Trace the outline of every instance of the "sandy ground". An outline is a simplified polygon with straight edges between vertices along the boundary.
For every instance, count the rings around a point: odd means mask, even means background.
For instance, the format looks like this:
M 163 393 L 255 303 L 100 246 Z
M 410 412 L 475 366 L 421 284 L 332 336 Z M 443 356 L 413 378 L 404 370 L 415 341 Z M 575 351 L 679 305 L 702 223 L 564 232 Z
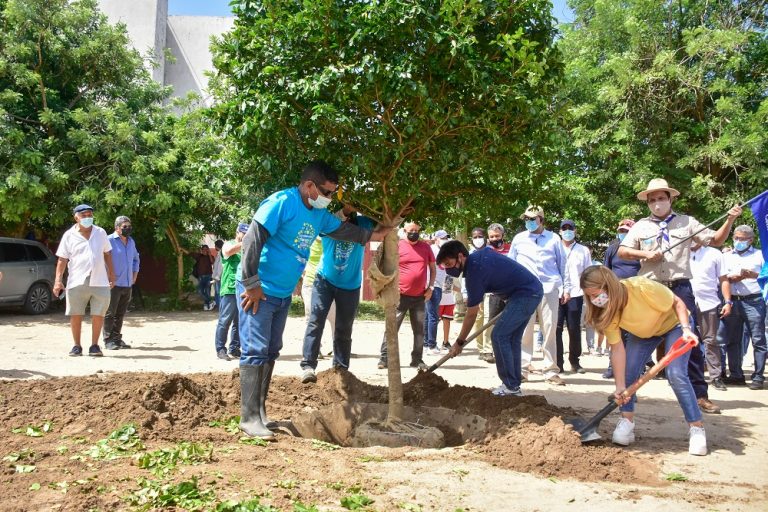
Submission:
M 503 469 L 462 457 L 462 448 L 446 450 L 440 464 L 420 450 L 407 454 L 407 465 L 402 461 L 379 464 L 381 483 L 392 502 L 419 501 L 431 504 L 430 510 L 453 509 L 461 503 L 468 510 L 499 510 L 513 507 L 520 510 L 576 510 L 587 505 L 598 511 L 619 506 L 627 510 L 768 510 L 768 474 L 763 469 L 768 447 L 765 425 L 768 421 L 767 392 L 734 387 L 724 392 L 710 389 L 710 397 L 723 408 L 723 414 L 705 416 L 710 455 L 696 458 L 687 454 L 687 430 L 675 398 L 665 381 L 652 381 L 640 391 L 636 432 L 639 438 L 630 450 L 658 461 L 662 474 L 681 473 L 689 480 L 650 487 L 621 484 L 561 481 Z M 232 372 L 238 362 L 217 360 L 212 343 L 216 320 L 216 312 L 158 313 L 130 313 L 123 329 L 125 340 L 134 346 L 132 350 L 105 351 L 105 358 L 70 358 L 66 355 L 72 344 L 67 318 L 59 311 L 42 317 L 21 316 L 11 311 L 0 311 L 0 340 L 4 353 L 0 367 L 0 379 L 41 379 L 115 372 L 146 372 L 183 373 Z M 587 419 L 602 407 L 613 386 L 599 377 L 608 361 L 605 357 L 585 356 L 582 360 L 586 375 L 565 375 L 567 387 L 554 388 L 542 382 L 540 374 L 523 386 L 526 395 L 542 394 L 554 406 L 575 408 Z M 386 372 L 375 369 L 384 323 L 359 321 L 354 328 L 352 371 L 361 380 L 378 385 L 386 384 Z M 495 367 L 477 359 L 477 351 L 469 347 L 462 356 L 443 365 L 437 373 L 451 384 L 487 388 L 498 385 Z M 299 318 L 289 318 L 282 353 L 274 371 L 278 375 L 299 377 L 304 320 Z M 406 322 L 401 331 L 401 361 L 409 361 L 410 335 Z M 616 418 L 615 414 L 603 421 L 601 432 L 609 435 Z M 413 369 L 402 368 L 404 382 L 417 375 Z M 330 368 L 330 359 L 321 360 L 318 372 Z M 428 365 L 438 356 L 425 356 Z M 330 346 L 326 332 L 324 351 Z M 88 339 L 90 325 L 83 326 Z

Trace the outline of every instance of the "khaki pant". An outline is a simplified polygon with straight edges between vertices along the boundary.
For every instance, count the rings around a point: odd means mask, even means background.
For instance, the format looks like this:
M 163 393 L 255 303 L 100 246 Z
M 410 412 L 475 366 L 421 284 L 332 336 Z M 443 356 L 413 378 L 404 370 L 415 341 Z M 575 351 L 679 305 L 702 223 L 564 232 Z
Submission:
M 546 379 L 559 373 L 559 369 L 556 363 L 556 328 L 559 305 L 559 290 L 555 289 L 544 295 L 534 315 L 531 316 L 523 336 L 522 344 L 521 365 L 523 376 L 528 377 L 528 368 L 531 363 L 533 354 L 535 323 L 537 319 L 541 329 L 544 341 L 542 346 L 543 356 L 543 366 L 542 371 Z

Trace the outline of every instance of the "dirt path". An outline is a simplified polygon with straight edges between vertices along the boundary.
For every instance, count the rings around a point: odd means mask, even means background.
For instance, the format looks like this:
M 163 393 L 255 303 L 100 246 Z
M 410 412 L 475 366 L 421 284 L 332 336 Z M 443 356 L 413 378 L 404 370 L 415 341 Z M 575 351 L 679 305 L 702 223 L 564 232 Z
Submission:
M 723 407 L 723 415 L 705 417 L 711 453 L 706 457 L 689 457 L 683 416 L 666 381 L 652 381 L 641 392 L 635 446 L 622 452 L 606 443 L 584 448 L 558 433 L 559 416 L 574 410 L 587 418 L 601 408 L 613 386 L 599 377 L 607 358 L 591 356 L 583 358 L 586 375 L 566 375 L 567 387 L 554 389 L 542 383 L 540 375 L 524 386 L 526 399 L 491 400 L 484 390 L 499 383 L 493 367 L 477 359 L 474 349 L 442 366 L 427 387 L 410 386 L 412 404 L 470 409 L 488 419 L 495 434 L 481 441 L 442 450 L 354 449 L 327 451 L 308 440 L 284 437 L 269 447 L 243 446 L 221 427 L 208 427 L 209 421 L 238 414 L 237 363 L 216 360 L 213 348 L 215 313 L 130 314 L 123 331 L 132 350 L 108 352 L 103 359 L 65 357 L 71 345 L 67 319 L 59 313 L 40 318 L 0 312 L 0 342 L 5 353 L 0 364 L 1 379 L 25 379 L 0 384 L 0 445 L 4 446 L 2 456 L 34 449 L 36 471 L 18 474 L 7 460 L 0 486 L 4 488 L 3 510 L 69 510 L 130 508 L 124 497 L 136 488 L 136 478 L 152 476 L 132 463 L 72 460 L 80 443 L 89 446 L 130 420 L 135 421 L 146 447 L 154 449 L 185 440 L 215 445 L 214 459 L 173 473 L 174 482 L 196 475 L 222 499 L 240 499 L 260 493 L 264 502 L 289 511 L 292 502 L 316 503 L 321 510 L 341 510 L 340 500 L 357 490 L 376 501 L 368 507 L 377 510 L 501 510 L 578 510 L 586 505 L 599 511 L 618 506 L 628 510 L 766 510 L 768 506 L 768 475 L 761 469 L 768 449 L 764 426 L 768 421 L 765 393 L 736 387 L 724 392 L 711 390 L 711 398 Z M 274 414 L 286 419 L 310 409 L 326 407 L 341 400 L 384 401 L 385 372 L 375 369 L 383 327 L 379 322 L 357 322 L 354 333 L 352 371 L 357 379 L 342 382 L 331 372 L 323 373 L 317 386 L 302 386 L 298 381 L 303 320 L 291 318 L 289 322 L 270 402 Z M 39 438 L 10 433 L 11 429 L 53 419 L 54 431 Z M 410 335 L 403 327 L 402 359 L 407 361 Z M 609 436 L 616 417 L 605 419 L 600 433 Z M 680 473 L 687 481 L 666 482 L 664 475 Z M 405 382 L 417 375 L 413 369 L 403 368 Z M 331 367 L 328 359 L 319 362 L 321 371 Z M 170 377 L 170 373 L 194 374 L 188 378 Z M 55 486 L 69 481 L 67 494 Z M 38 492 L 28 491 L 35 482 L 43 486 Z

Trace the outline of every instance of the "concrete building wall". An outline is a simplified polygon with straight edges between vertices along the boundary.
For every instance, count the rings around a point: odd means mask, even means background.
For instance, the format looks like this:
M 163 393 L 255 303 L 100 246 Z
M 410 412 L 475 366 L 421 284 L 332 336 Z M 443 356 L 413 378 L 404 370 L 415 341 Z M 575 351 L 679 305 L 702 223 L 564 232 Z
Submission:
M 212 58 L 210 50 L 210 41 L 213 36 L 218 36 L 231 29 L 234 23 L 234 17 L 184 16 L 170 16 L 167 20 L 167 45 L 174 57 L 176 62 L 167 62 L 165 67 L 164 84 L 174 86 L 173 96 L 184 96 L 190 92 L 196 92 L 202 97 L 205 104 L 210 106 L 210 98 L 207 90 L 208 78 L 205 74 L 213 70 Z
M 165 62 L 164 54 L 166 46 L 166 29 L 168 14 L 168 0 L 99 0 L 99 7 L 107 16 L 111 23 L 121 22 L 125 24 L 134 47 L 144 56 L 151 55 L 155 60 L 155 66 L 152 70 L 153 79 L 163 84 L 165 72 L 164 68 Z

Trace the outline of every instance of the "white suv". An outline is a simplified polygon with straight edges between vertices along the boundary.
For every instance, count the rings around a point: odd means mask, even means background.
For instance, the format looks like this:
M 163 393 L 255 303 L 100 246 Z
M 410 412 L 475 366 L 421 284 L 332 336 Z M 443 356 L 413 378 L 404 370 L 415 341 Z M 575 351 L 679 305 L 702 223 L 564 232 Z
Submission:
M 57 259 L 48 248 L 38 242 L 21 239 L 0 237 L 0 271 L 2 275 L 0 282 L 0 305 L 22 306 L 25 312 L 31 314 L 38 314 L 45 313 L 50 307 L 52 300 L 52 288 L 55 276 L 55 270 Z

